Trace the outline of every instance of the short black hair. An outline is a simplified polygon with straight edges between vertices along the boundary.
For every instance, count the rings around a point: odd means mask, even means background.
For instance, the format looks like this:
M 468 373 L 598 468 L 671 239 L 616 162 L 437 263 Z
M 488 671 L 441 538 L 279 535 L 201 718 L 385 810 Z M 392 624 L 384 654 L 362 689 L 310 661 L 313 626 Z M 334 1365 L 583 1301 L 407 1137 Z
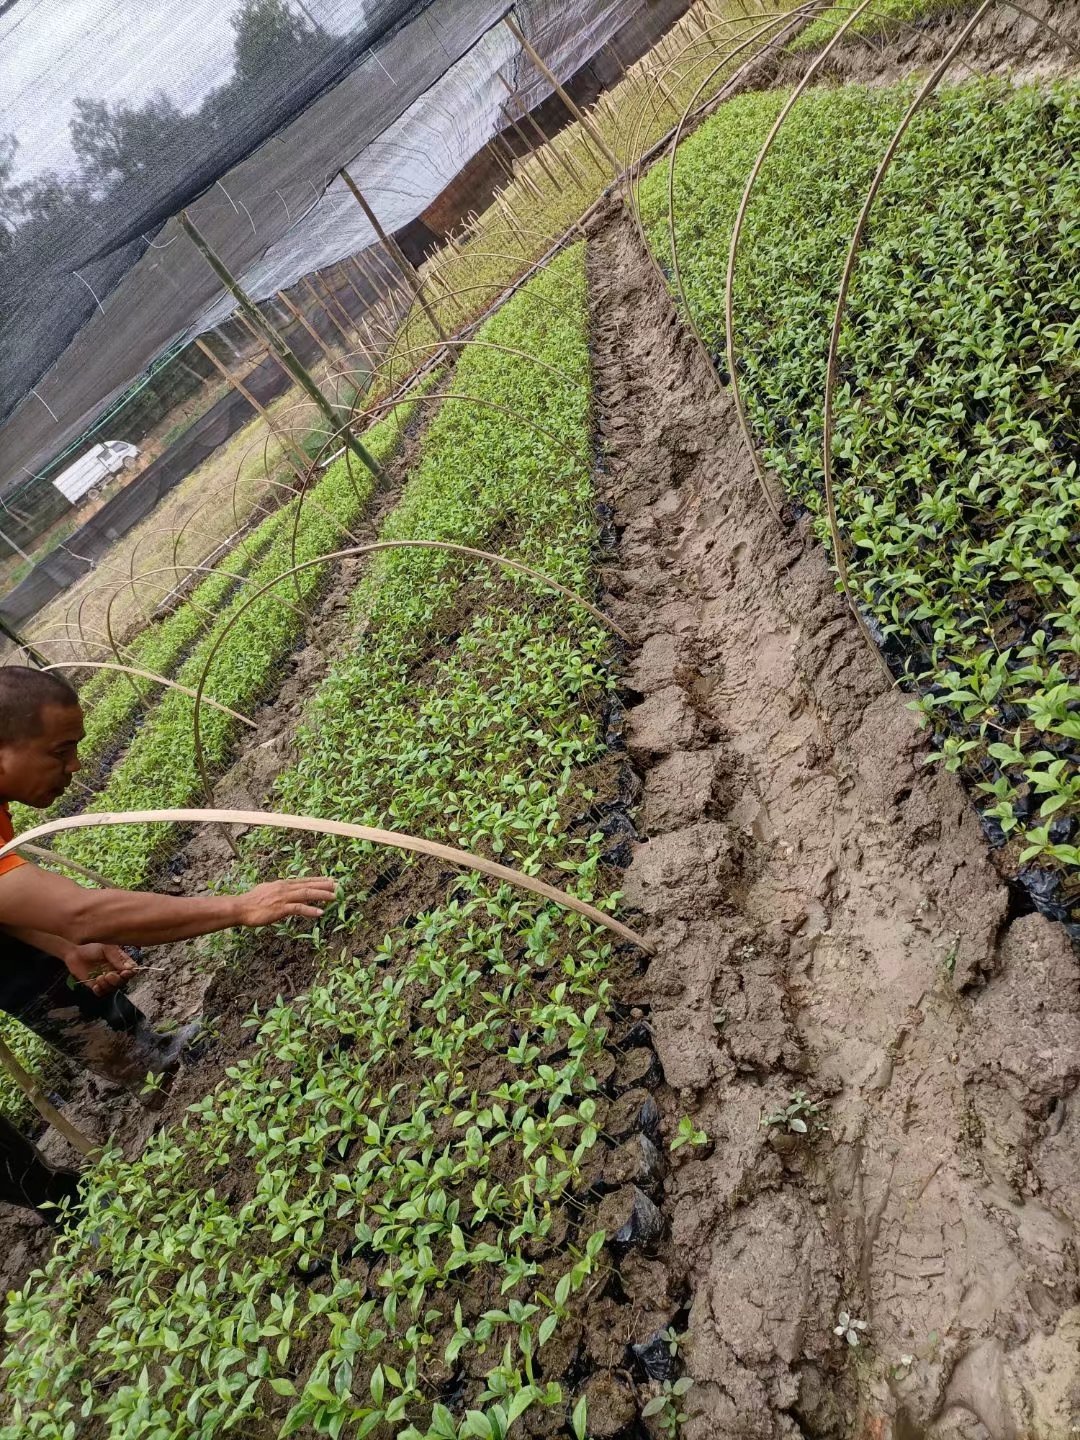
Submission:
M 58 674 L 25 666 L 0 666 L 0 744 L 16 743 L 35 737 L 43 731 L 42 712 L 46 705 L 75 706 L 79 704 L 78 694 L 72 685 Z

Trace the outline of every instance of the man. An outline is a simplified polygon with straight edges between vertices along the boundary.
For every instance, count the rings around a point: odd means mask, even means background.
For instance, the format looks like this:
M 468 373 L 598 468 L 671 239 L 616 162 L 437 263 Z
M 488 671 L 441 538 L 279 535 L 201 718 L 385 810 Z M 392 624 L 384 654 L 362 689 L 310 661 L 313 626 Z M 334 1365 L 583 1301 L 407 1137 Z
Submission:
M 318 918 L 336 890 L 328 878 L 273 881 L 236 896 L 173 897 L 150 893 L 88 889 L 11 853 L 0 859 L 0 1009 L 14 1016 L 51 1044 L 105 1078 L 138 1090 L 148 1073 L 167 1074 L 174 1071 L 195 1025 L 168 1035 L 157 1033 L 121 989 L 138 968 L 121 946 L 146 946 L 184 940 L 233 927 L 257 928 L 293 916 Z M 77 751 L 84 732 L 82 712 L 75 689 L 54 673 L 18 667 L 0 667 L 0 845 L 13 838 L 10 801 L 43 809 L 65 792 L 80 765 Z M 77 1173 L 53 1169 L 9 1121 L 0 1115 L 0 1201 L 37 1208 L 76 1198 Z

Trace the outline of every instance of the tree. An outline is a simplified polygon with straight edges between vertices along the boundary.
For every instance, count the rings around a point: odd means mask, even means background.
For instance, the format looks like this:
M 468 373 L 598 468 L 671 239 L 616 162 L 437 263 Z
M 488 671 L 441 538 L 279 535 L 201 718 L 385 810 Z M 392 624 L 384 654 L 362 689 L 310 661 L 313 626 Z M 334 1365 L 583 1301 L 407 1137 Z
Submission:
M 326 46 L 333 43 L 325 31 L 311 26 L 305 17 L 293 13 L 285 0 L 245 0 L 231 20 L 234 36 L 235 69 L 229 88 L 251 90 L 268 84 L 276 87 L 298 69 L 309 69 L 320 60 Z
M 75 113 L 70 126 L 73 147 L 85 182 L 94 194 L 100 196 L 117 184 L 146 177 L 184 148 L 192 122 L 167 96 L 159 93 L 138 109 L 122 104 L 111 111 L 106 101 L 78 98 L 74 102 Z

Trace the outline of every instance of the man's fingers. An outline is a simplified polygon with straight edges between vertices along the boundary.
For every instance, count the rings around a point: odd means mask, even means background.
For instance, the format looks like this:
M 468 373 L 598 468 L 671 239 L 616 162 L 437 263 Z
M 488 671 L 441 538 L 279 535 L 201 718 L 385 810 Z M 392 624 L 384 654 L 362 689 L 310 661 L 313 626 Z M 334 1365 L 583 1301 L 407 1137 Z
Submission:
M 285 913 L 288 916 L 296 916 L 308 918 L 320 918 L 324 913 L 322 909 L 308 904 L 298 903 L 294 903 L 289 906 Z
M 116 946 L 105 946 L 104 951 L 104 957 L 119 976 L 129 977 L 137 973 L 139 967 L 127 952 Z
M 278 882 L 291 891 L 298 891 L 315 896 L 323 896 L 331 898 L 337 894 L 337 882 L 327 877 L 313 877 L 287 880 Z

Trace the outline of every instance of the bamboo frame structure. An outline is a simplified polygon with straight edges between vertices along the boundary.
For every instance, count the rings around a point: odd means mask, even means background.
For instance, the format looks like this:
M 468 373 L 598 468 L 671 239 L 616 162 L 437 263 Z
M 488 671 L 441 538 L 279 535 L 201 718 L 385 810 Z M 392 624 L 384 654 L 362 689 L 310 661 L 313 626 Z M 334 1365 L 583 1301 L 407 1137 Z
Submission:
M 569 910 L 649 954 L 655 954 L 655 947 L 632 929 L 583 900 L 545 882 L 484 857 L 411 834 L 328 819 L 257 810 L 194 808 L 97 813 L 65 817 L 33 827 L 20 838 L 0 846 L 0 859 L 22 844 L 69 830 L 137 824 L 214 824 L 272 828 L 351 839 L 431 857 L 529 892 Z
M 338 417 L 329 401 L 285 341 L 271 325 L 213 250 L 198 229 L 185 208 L 178 216 L 180 225 L 223 284 L 291 373 L 331 424 L 336 426 Z M 359 439 L 347 430 L 344 441 L 362 463 L 378 477 L 381 473 L 378 464 Z
M 797 102 L 834 49 L 843 39 L 851 27 L 878 0 L 861 0 L 809 66 L 798 84 L 791 92 L 763 142 L 747 180 L 732 230 L 725 282 L 725 333 L 729 383 L 741 432 L 761 490 L 775 518 L 780 521 L 780 508 L 751 435 L 744 402 L 738 380 L 734 332 L 734 284 L 739 242 L 754 187 L 778 133 Z M 674 179 L 674 153 L 670 171 L 669 218 L 673 258 L 676 252 L 673 197 Z M 680 290 L 685 304 L 685 293 L 680 282 Z

